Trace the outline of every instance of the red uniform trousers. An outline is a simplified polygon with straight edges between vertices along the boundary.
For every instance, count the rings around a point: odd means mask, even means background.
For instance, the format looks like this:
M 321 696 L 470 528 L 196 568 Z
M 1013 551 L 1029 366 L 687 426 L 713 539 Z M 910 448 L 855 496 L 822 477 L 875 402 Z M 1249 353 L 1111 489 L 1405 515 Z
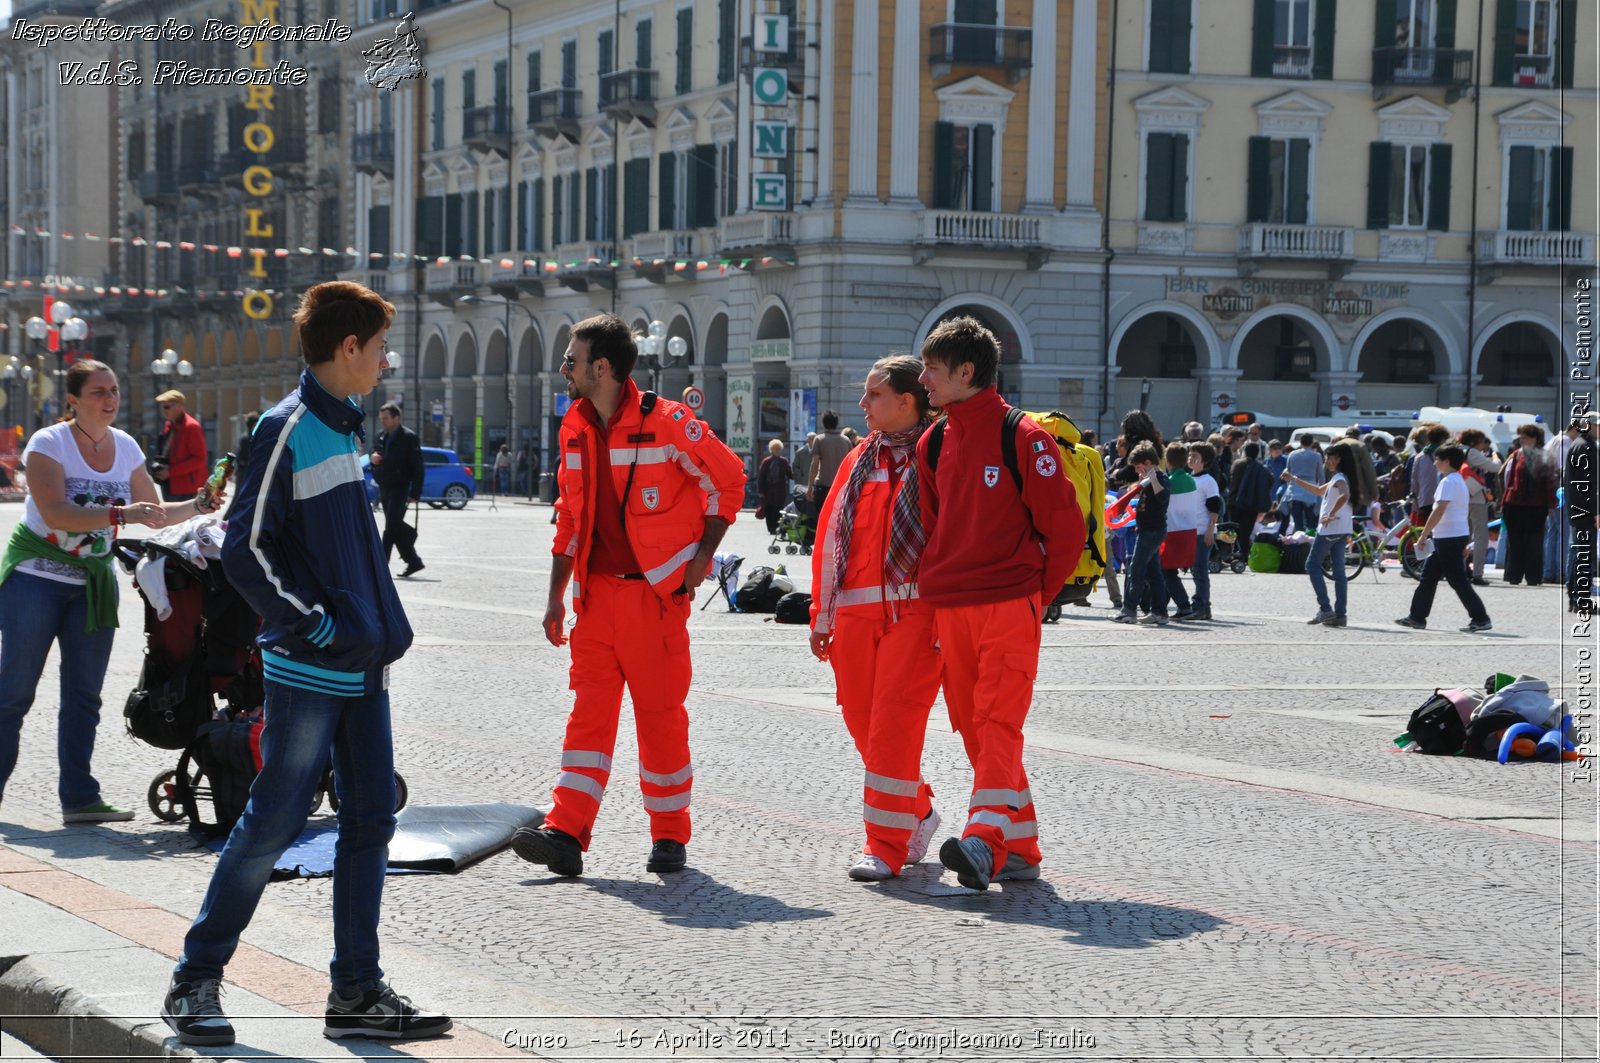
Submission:
M 907 602 L 898 624 L 878 612 L 842 611 L 835 617 L 829 657 L 836 679 L 837 700 L 864 765 L 863 814 L 867 839 L 866 852 L 880 859 L 897 872 L 905 863 L 909 838 L 920 820 L 931 812 L 932 788 L 921 778 L 920 763 L 929 713 L 940 687 L 939 656 L 934 646 L 933 609 L 918 601 Z
M 633 703 L 640 759 L 639 775 L 644 805 L 650 816 L 652 839 L 687 843 L 691 837 L 689 807 L 692 776 L 685 703 L 692 673 L 686 624 L 691 606 L 686 596 L 681 603 L 665 603 L 646 581 L 591 574 L 583 585 L 583 608 L 570 637 L 571 656 L 570 685 L 576 700 L 566 726 L 560 775 L 553 791 L 554 806 L 544 823 L 577 838 L 586 851 L 610 772 L 625 682 Z
M 953 728 L 960 733 L 975 773 L 968 820 L 962 836 L 983 838 L 995 856 L 991 875 L 1002 870 L 1010 853 L 1031 864 L 1041 862 L 1035 811 L 1022 761 L 1024 723 L 1031 704 L 1041 638 L 1041 598 L 1037 596 L 972 606 L 940 607 L 935 612 L 944 677 L 944 693 Z

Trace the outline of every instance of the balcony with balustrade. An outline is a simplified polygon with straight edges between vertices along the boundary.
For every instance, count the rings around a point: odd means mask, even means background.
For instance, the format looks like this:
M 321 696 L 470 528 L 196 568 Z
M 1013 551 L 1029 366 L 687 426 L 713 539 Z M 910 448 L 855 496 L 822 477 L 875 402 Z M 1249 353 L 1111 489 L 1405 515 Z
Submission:
M 1268 223 L 1251 223 L 1240 228 L 1238 246 L 1241 272 L 1247 274 L 1255 272 L 1261 264 L 1270 261 L 1303 261 L 1320 262 L 1327 265 L 1330 277 L 1343 276 L 1355 259 L 1355 231 L 1353 227 Z
M 931 27 L 929 57 L 932 75 L 937 79 L 947 76 L 955 66 L 975 66 L 999 68 L 1005 71 L 1008 81 L 1015 83 L 1027 77 L 1032 65 L 1032 30 L 1026 27 L 957 23 L 942 23 Z
M 554 250 L 552 258 L 556 266 L 554 275 L 561 284 L 576 291 L 587 291 L 591 285 L 608 289 L 616 288 L 616 269 L 613 264 L 615 249 L 610 242 L 584 241 L 558 245 Z
M 470 149 L 485 152 L 493 152 L 505 157 L 509 156 L 511 143 L 509 107 L 504 105 L 489 105 L 466 110 L 463 114 L 463 143 Z
M 600 80 L 600 110 L 608 116 L 623 122 L 637 119 L 648 126 L 653 126 L 656 119 L 656 93 L 657 71 L 645 68 L 635 68 L 607 73 Z
M 1571 266 L 1593 270 L 1595 265 L 1595 234 L 1566 231 L 1522 231 L 1500 230 L 1484 235 L 1480 242 L 1480 260 L 1492 273 L 1484 279 L 1491 280 L 1507 267 L 1548 267 Z
M 392 177 L 394 173 L 394 135 L 392 130 L 383 129 L 359 133 L 355 135 L 352 141 L 351 162 L 358 172 L 370 175 L 379 173 Z
M 1372 82 L 1374 99 L 1380 99 L 1395 91 L 1426 87 L 1441 87 L 1445 89 L 1447 102 L 1457 100 L 1473 81 L 1473 50 L 1387 47 L 1374 49 L 1372 55 Z
M 431 300 L 445 306 L 453 306 L 460 296 L 474 293 L 481 282 L 481 266 L 477 261 L 447 261 L 432 263 L 426 267 L 424 280 L 425 292 Z
M 930 210 L 921 214 L 914 242 L 913 260 L 920 264 L 947 257 L 966 257 L 972 254 L 1019 253 L 1025 257 L 1026 269 L 1036 269 L 1048 261 L 1049 251 L 1045 244 L 1043 219 L 1037 215 L 1007 214 L 984 211 Z
M 691 230 L 687 231 L 664 230 L 637 234 L 632 238 L 629 250 L 630 260 L 637 275 L 655 283 L 663 283 L 676 280 L 696 280 L 698 272 L 694 264 L 701 246 L 700 233 Z M 690 264 L 685 269 L 677 269 L 677 263 L 686 261 Z
M 717 248 L 719 256 L 742 259 L 757 259 L 763 257 L 792 257 L 794 250 L 794 215 L 787 213 L 752 212 L 724 217 L 720 222 L 717 232 Z
M 515 301 L 521 294 L 543 295 L 545 290 L 546 261 L 539 253 L 522 251 L 511 251 L 492 256 L 483 268 L 482 279 L 497 296 Z
M 579 121 L 580 93 L 577 88 L 553 88 L 528 94 L 528 126 L 533 132 L 550 139 L 563 135 L 575 143 L 582 132 Z

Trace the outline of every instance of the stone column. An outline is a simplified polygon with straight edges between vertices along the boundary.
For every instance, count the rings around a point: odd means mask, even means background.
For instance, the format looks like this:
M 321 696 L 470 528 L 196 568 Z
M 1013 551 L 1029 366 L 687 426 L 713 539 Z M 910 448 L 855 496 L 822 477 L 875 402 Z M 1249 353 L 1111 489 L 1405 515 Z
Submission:
M 919 207 L 918 182 L 920 171 L 920 102 L 922 62 L 920 43 L 920 0 L 896 0 L 893 51 L 893 83 L 891 117 L 891 163 L 890 202 Z M 1038 0 L 1043 6 L 1051 6 L 1050 0 Z
M 1033 64 L 1030 75 L 1026 149 L 1028 154 L 1023 212 L 1041 212 L 1054 210 L 1054 178 L 1056 170 L 1056 82 L 1057 0 L 1035 0 L 1033 7 Z M 1074 79 L 1074 95 L 1078 88 Z M 1071 172 L 1071 157 L 1067 164 Z
M 1097 101 L 1097 4 L 1092 0 L 1074 0 L 1069 103 L 1066 154 L 1063 163 L 1067 169 L 1067 200 L 1069 206 L 1092 207 L 1097 153 L 1096 135 L 1098 110 Z
M 854 9 L 850 117 L 848 199 L 873 201 L 877 199 L 879 102 L 878 84 L 879 8 L 875 0 L 856 0 Z

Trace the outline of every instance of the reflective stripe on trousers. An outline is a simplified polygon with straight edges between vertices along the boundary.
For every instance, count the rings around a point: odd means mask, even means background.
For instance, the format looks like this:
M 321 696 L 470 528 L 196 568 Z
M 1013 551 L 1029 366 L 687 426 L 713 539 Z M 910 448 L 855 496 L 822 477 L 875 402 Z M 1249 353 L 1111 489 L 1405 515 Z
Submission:
M 571 633 L 570 685 L 576 697 L 566 728 L 561 773 L 554 790 L 554 804 L 545 824 L 576 837 L 587 851 L 604 788 L 608 782 L 625 684 L 633 704 L 640 756 L 639 779 L 654 839 L 690 841 L 689 801 L 693 782 L 685 701 L 692 676 L 686 623 L 691 603 L 664 603 L 646 582 L 591 573 L 585 592 L 585 607 Z
M 899 622 L 890 624 L 880 613 L 839 613 L 828 655 L 836 677 L 837 697 L 847 727 L 864 763 L 863 818 L 867 841 L 864 849 L 897 871 L 905 862 L 909 837 L 922 817 L 930 813 L 933 790 L 921 779 L 920 762 L 929 713 L 939 687 L 939 657 L 933 646 L 932 609 L 918 601 L 908 602 Z

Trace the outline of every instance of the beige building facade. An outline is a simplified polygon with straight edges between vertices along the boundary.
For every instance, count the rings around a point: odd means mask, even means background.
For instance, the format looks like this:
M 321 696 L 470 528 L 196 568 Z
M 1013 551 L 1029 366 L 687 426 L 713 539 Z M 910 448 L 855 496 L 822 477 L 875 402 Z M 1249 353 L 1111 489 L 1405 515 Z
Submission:
M 1146 379 L 1160 423 L 1249 411 L 1281 416 L 1333 416 L 1434 405 L 1504 406 L 1565 421 L 1562 386 L 1578 336 L 1574 289 L 1595 264 L 1596 5 L 1522 0 L 1119 0 L 1111 8 L 1116 30 L 1114 133 L 1111 143 L 1109 372 L 1121 407 L 1131 404 Z

